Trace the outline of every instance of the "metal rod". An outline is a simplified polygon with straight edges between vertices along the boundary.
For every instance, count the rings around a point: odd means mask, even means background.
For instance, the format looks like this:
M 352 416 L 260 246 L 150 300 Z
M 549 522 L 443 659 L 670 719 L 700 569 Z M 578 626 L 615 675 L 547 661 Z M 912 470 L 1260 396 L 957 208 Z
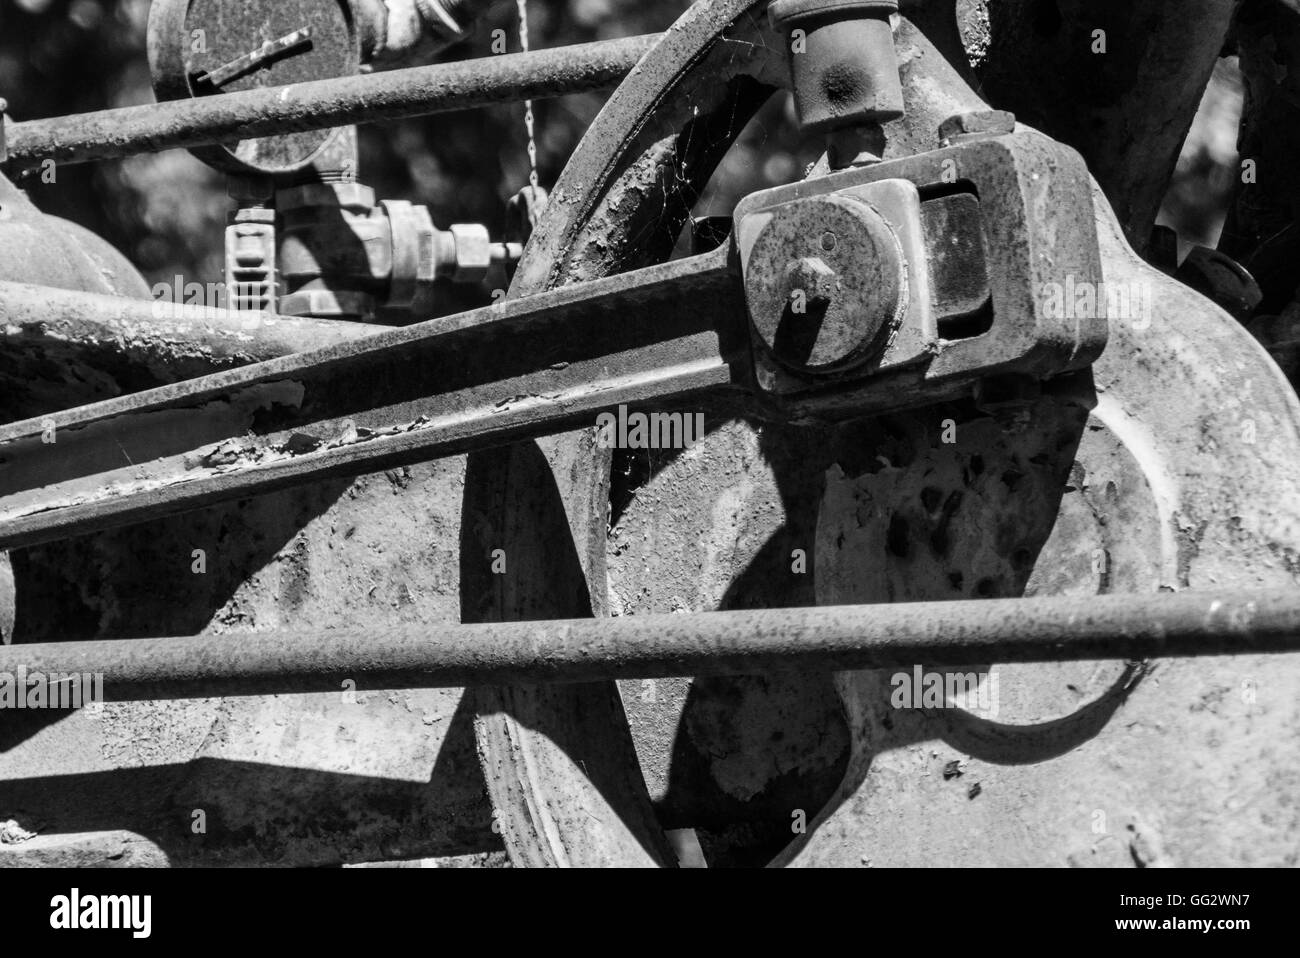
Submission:
M 178 301 L 146 300 L 0 281 L 0 316 L 6 318 L 0 332 L 0 352 L 40 344 L 43 349 L 106 350 L 158 364 L 180 363 L 197 356 L 213 367 L 247 364 L 344 342 L 383 331 L 383 326 L 190 305 Z
M 784 669 L 838 670 L 927 666 L 974 667 L 995 663 L 1300 652 L 1300 593 L 1300 589 L 1251 593 L 1189 593 L 984 600 L 737 611 L 553 621 L 327 630 L 309 632 L 64 642 L 0 648 L 0 694 L 4 676 L 61 673 L 99 673 L 105 699 L 135 699 L 338 690 L 345 687 L 394 688 L 589 681 L 598 679 L 759 673 Z
M 47 159 L 59 163 L 76 163 L 277 134 L 412 117 L 526 99 L 538 99 L 609 88 L 624 78 L 661 35 L 653 34 L 522 53 L 499 55 L 448 63 L 102 111 L 6 124 L 9 163 L 16 167 L 32 167 Z

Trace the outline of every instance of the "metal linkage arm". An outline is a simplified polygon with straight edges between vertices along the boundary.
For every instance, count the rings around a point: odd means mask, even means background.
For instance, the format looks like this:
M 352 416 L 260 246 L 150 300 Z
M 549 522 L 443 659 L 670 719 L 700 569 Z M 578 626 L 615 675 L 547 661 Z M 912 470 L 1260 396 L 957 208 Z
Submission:
M 738 280 L 723 248 L 708 254 L 514 300 L 320 349 L 0 427 L 0 549 L 28 545 L 338 475 L 355 475 L 595 423 L 598 413 L 624 404 L 671 405 L 694 412 L 746 393 L 748 333 Z

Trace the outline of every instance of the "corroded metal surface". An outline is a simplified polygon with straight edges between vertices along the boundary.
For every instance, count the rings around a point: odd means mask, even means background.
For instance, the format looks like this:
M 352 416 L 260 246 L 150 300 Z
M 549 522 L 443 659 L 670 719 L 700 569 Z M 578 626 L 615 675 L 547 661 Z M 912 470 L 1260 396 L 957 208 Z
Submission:
M 1097 403 L 1087 420 L 1063 431 L 1064 448 L 1044 429 L 1056 415 L 1043 405 L 1017 431 L 990 419 L 958 420 L 959 444 L 945 448 L 917 421 L 919 444 L 891 470 L 836 470 L 818 523 L 818 601 L 939 598 L 946 586 L 930 569 L 939 558 L 926 534 L 925 489 L 941 504 L 960 494 L 946 528 L 946 565 L 989 594 L 1125 594 L 1208 587 L 1294 587 L 1299 497 L 1289 466 L 1300 448 L 1300 409 L 1275 368 L 1227 316 L 1141 262 L 1125 244 L 1115 218 L 1099 194 L 1097 219 L 1109 283 L 1150 283 L 1156 305 L 1152 316 L 1112 320 L 1112 343 L 1095 367 Z M 960 710 L 891 709 L 887 673 L 844 673 L 836 678 L 854 740 L 854 755 L 842 785 L 809 829 L 779 860 L 791 864 L 927 864 L 934 863 L 1111 865 L 1284 863 L 1298 823 L 1283 796 L 1295 791 L 1294 773 L 1275 762 L 1277 744 L 1295 733 L 1296 656 L 1262 659 L 1248 655 L 1144 664 L 997 666 L 1002 708 L 995 721 Z M 1060 467 L 1053 497 L 1027 496 L 1027 454 Z M 951 761 L 964 771 L 958 785 L 938 774 Z M 876 537 L 907 529 L 882 553 Z M 1235 397 L 1225 405 L 1204 402 L 1206 395 Z
M 157 0 L 149 7 L 148 51 L 154 91 L 159 100 L 195 101 L 210 94 L 263 89 L 357 74 L 362 55 L 358 19 L 349 0 L 304 3 L 297 0 L 228 0 L 219 4 L 199 0 Z M 302 169 L 341 135 L 333 129 L 286 131 L 269 136 L 207 145 L 196 149 L 195 154 L 217 168 L 233 173 L 280 173 Z
M 99 719 L 88 713 L 7 712 L 0 752 L 0 776 L 9 813 L 61 846 L 75 840 L 119 854 L 122 842 L 104 831 L 127 828 L 156 855 L 171 863 L 315 865 L 488 851 L 499 846 L 474 753 L 471 712 L 460 690 L 361 691 L 351 696 L 340 685 L 327 693 L 106 704 Z M 453 458 L 201 509 L 185 515 L 11 552 L 18 605 L 13 647 L 70 637 L 208 635 L 335 627 L 361 632 L 376 621 L 425 628 L 457 619 L 457 550 L 464 461 Z M 195 810 L 206 813 L 206 832 L 193 831 Z M 58 860 L 49 845 L 43 860 Z
M 253 311 L 233 311 L 202 306 L 57 289 L 23 283 L 0 281 L 1 351 L 15 354 L 38 347 L 44 355 L 64 353 L 86 360 L 112 352 L 120 363 L 136 363 L 153 371 L 159 382 L 196 377 L 214 369 L 244 365 L 357 339 L 377 331 L 372 325 L 276 315 Z
M 768 9 L 769 17 L 788 45 L 792 89 L 801 127 L 808 134 L 878 123 L 898 118 L 904 111 L 889 16 L 898 13 L 898 4 L 892 0 L 829 0 L 773 0 Z
M 726 396 L 745 369 L 737 351 L 744 325 L 725 249 L 620 277 L 495 305 L 248 367 L 1 427 L 0 443 L 6 451 L 0 479 L 5 494 L 0 517 L 0 544 L 15 547 L 317 480 L 399 466 L 595 420 L 597 412 L 628 403 L 690 403 L 708 393 Z M 611 310 L 622 317 L 616 328 L 606 322 Z

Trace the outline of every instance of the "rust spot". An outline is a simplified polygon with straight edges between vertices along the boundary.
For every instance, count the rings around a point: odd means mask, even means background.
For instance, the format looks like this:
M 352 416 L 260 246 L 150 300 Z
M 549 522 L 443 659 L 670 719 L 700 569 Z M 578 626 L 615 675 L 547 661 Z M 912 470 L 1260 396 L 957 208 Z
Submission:
M 867 86 L 867 80 L 864 72 L 852 62 L 842 61 L 829 66 L 823 73 L 821 79 L 822 90 L 828 102 L 834 107 L 847 107 L 852 105 L 864 96 Z

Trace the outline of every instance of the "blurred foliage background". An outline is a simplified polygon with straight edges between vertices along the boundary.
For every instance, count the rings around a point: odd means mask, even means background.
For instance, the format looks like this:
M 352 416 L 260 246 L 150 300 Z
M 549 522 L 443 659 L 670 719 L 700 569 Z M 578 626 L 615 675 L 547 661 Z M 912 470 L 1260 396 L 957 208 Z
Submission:
M 23 183 L 41 209 L 75 220 L 106 237 L 136 263 L 150 283 L 182 277 L 204 283 L 222 278 L 221 239 L 229 208 L 222 177 L 182 150 L 112 162 L 59 168 L 52 184 L 30 176 Z M 11 117 L 18 120 L 152 102 L 144 40 L 150 0 L 0 0 L 0 94 L 8 99 Z M 528 181 L 521 104 L 361 128 L 361 178 L 385 196 L 429 204 L 440 227 L 456 221 L 481 221 L 497 232 L 503 225 L 503 201 Z M 1236 141 L 1242 91 L 1234 60 L 1221 60 L 1181 157 L 1159 221 L 1176 229 L 1185 243 L 1215 244 L 1237 170 Z M 735 198 L 748 191 L 793 180 L 816 153 L 816 144 L 799 143 L 788 96 L 769 103 L 728 156 L 699 205 L 699 212 L 728 212 Z M 530 0 L 530 45 L 539 48 L 663 30 L 683 12 L 688 0 Z M 604 99 L 593 93 L 535 103 L 539 169 L 542 185 L 551 186 Z M 517 16 L 513 2 L 498 5 L 471 38 L 440 53 L 442 60 L 488 55 L 492 29 L 503 28 L 517 50 Z

